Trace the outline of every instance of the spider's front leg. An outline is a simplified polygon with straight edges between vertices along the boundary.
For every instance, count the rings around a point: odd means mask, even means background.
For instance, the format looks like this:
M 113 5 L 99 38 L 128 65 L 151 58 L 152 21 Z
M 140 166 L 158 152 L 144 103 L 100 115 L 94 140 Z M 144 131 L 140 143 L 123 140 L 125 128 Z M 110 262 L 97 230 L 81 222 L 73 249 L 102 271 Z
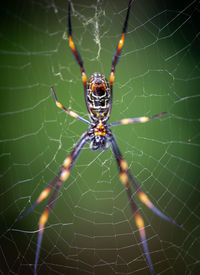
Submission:
M 50 213 L 56 200 L 57 196 L 62 185 L 67 179 L 69 176 L 72 168 L 83 147 L 89 139 L 88 132 L 89 131 L 86 131 L 79 140 L 74 149 L 69 156 L 65 159 L 61 168 L 58 174 L 50 184 L 43 190 L 34 204 L 22 215 L 18 218 L 15 220 L 18 220 L 22 218 L 28 214 L 40 203 L 45 199 L 46 199 L 52 190 L 54 189 L 54 190 L 41 216 L 39 220 L 39 227 L 37 245 L 35 260 L 34 269 L 34 274 L 36 275 L 37 271 L 37 267 L 39 256 L 45 225 L 48 219 Z
M 139 212 L 138 208 L 132 196 L 132 194 L 129 183 L 131 183 L 132 186 L 135 190 L 140 200 L 150 209 L 157 215 L 164 219 L 173 224 L 175 224 L 180 227 L 181 226 L 177 222 L 163 214 L 160 210 L 156 208 L 147 196 L 137 184 L 134 179 L 131 175 L 128 169 L 128 166 L 125 160 L 122 156 L 119 149 L 113 134 L 111 134 L 110 144 L 114 154 L 117 164 L 118 169 L 120 174 L 120 178 L 127 192 L 130 204 L 136 224 L 139 230 L 140 236 L 146 257 L 149 267 L 153 275 L 155 274 L 148 248 L 146 237 L 144 222 L 143 218 L 142 217 Z

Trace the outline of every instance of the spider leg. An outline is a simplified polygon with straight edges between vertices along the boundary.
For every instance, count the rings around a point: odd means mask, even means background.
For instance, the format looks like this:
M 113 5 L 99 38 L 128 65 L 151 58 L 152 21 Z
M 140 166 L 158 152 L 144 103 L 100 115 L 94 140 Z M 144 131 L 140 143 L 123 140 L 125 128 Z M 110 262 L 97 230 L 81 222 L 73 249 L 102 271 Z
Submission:
M 136 224 L 139 230 L 140 236 L 146 257 L 149 267 L 153 275 L 155 273 L 150 256 L 147 243 L 146 236 L 143 219 L 139 212 L 136 204 L 132 197 L 132 194 L 130 188 L 129 181 L 132 185 L 141 201 L 156 214 L 162 218 L 173 224 L 180 226 L 180 225 L 173 220 L 174 219 L 169 218 L 156 208 L 153 204 L 148 198 L 146 194 L 141 190 L 131 175 L 128 169 L 128 166 L 125 160 L 122 156 L 115 139 L 113 134 L 112 134 L 110 142 L 111 147 L 113 151 L 117 164 L 118 169 L 120 174 L 120 178 L 127 192 L 130 204 Z
M 134 200 L 133 201 L 132 194 L 130 188 L 125 180 L 124 182 L 122 181 L 125 186 L 129 200 L 130 204 L 133 214 L 137 227 L 138 227 L 140 236 L 144 250 L 147 260 L 148 264 L 152 274 L 155 275 L 155 273 L 151 259 L 150 255 L 149 254 L 148 245 L 147 243 L 145 230 L 144 221 L 142 217 Z
M 164 112 L 151 116 L 148 117 L 146 116 L 134 118 L 126 118 L 116 122 L 108 124 L 108 127 L 120 125 L 123 125 L 135 123 L 144 123 L 151 120 L 162 116 L 167 114 L 167 112 Z
M 61 186 L 63 182 L 58 179 L 58 181 L 54 191 L 51 197 L 50 198 L 48 203 L 40 218 L 39 223 L 39 229 L 37 243 L 36 253 L 34 267 L 34 274 L 36 275 L 37 271 L 37 265 L 38 263 L 41 246 L 44 231 L 44 227 L 48 219 L 48 217 L 50 213 L 51 209 L 52 209 L 59 191 Z
M 58 102 L 56 94 L 53 87 L 51 87 L 51 90 L 54 96 L 55 101 L 57 106 L 58 107 L 63 110 L 63 111 L 69 115 L 82 121 L 85 123 L 89 124 L 90 126 L 91 124 L 91 123 L 85 119 L 74 112 L 66 108 L 59 102 Z
M 75 59 L 80 67 L 81 72 L 82 80 L 84 87 L 84 91 L 86 95 L 87 83 L 87 78 L 85 72 L 84 65 L 83 67 L 83 62 L 79 53 L 72 39 L 72 34 L 71 17 L 71 1 L 69 0 L 68 3 L 68 31 L 69 45 L 72 51 L 75 58 Z
M 165 220 L 169 222 L 178 226 L 178 227 L 182 227 L 182 225 L 178 223 L 174 220 L 168 217 L 164 214 L 157 208 L 155 207 L 151 201 L 150 201 L 148 197 L 137 184 L 134 179 L 129 172 L 128 170 L 127 173 L 127 174 L 130 181 L 138 196 L 141 201 L 150 209 L 157 215 L 164 219 Z
M 54 191 L 50 198 L 48 203 L 45 208 L 39 220 L 39 228 L 37 244 L 37 245 L 34 268 L 34 274 L 36 275 L 37 267 L 39 256 L 42 240 L 46 222 L 47 222 L 50 213 L 52 209 L 56 199 L 59 191 L 63 183 L 66 181 L 70 174 L 72 168 L 83 147 L 89 139 L 87 131 L 81 136 L 81 137 L 71 153 L 64 161 L 62 166 L 58 174 L 50 184 L 42 191 L 37 200 L 31 207 L 31 208 L 22 215 L 16 220 L 18 220 L 22 218 L 28 214 L 41 202 L 48 196 L 51 190 L 55 187 Z
M 59 178 L 58 176 L 54 178 L 53 181 L 51 181 L 49 185 L 41 192 L 38 198 L 28 210 L 23 214 L 16 219 L 16 221 L 20 220 L 21 219 L 27 215 L 41 202 L 46 198 L 47 198 L 52 189 L 56 184 Z
M 119 60 L 120 55 L 123 47 L 125 36 L 127 28 L 129 16 L 131 6 L 133 2 L 133 0 L 130 0 L 128 6 L 126 17 L 124 23 L 123 29 L 122 30 L 122 34 L 115 51 L 113 56 L 112 63 L 111 71 L 110 76 L 110 88 L 112 94 L 113 83 L 114 81 L 115 68 Z

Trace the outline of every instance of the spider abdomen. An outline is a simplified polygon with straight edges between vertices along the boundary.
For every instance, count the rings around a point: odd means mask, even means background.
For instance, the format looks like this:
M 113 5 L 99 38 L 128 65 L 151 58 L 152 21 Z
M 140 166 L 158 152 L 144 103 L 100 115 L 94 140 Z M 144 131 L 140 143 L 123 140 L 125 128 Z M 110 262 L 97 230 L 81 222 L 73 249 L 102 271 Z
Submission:
M 108 120 L 111 107 L 111 96 L 110 91 L 109 84 L 107 80 L 103 74 L 96 72 L 90 76 L 87 86 L 87 91 L 86 102 L 89 113 L 92 120 Z

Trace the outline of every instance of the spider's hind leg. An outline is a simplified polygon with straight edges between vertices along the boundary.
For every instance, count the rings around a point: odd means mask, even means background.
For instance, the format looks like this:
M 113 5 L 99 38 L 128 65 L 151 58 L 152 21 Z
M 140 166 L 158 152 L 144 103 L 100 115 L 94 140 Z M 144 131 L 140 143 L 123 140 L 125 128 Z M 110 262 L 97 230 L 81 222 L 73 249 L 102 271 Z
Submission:
M 72 1 L 68 0 L 68 31 L 69 45 L 71 49 L 76 61 L 78 64 L 80 68 L 82 80 L 84 88 L 84 92 L 86 93 L 87 85 L 87 78 L 84 67 L 82 59 L 76 47 L 74 41 L 73 43 L 72 34 L 71 16 L 71 2 Z
M 124 43 L 125 36 L 127 29 L 129 17 L 131 6 L 133 2 L 133 0 L 130 0 L 128 4 L 128 6 L 126 16 L 123 27 L 121 37 L 118 43 L 116 48 L 112 59 L 112 63 L 110 75 L 110 84 L 111 94 L 112 92 L 114 79 L 115 77 L 115 68 L 119 60 L 122 50 Z

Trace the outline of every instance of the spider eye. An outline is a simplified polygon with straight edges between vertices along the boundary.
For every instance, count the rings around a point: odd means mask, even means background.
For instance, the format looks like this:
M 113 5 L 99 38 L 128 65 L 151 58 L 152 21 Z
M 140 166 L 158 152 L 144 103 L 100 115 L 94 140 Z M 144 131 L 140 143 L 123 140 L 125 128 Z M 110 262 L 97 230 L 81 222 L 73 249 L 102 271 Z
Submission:
M 108 144 L 106 138 L 104 136 L 98 135 L 96 136 L 95 136 L 93 140 L 92 140 L 90 145 L 90 149 L 94 151 L 95 150 L 96 150 L 100 149 L 104 151 L 105 150 L 108 148 Z

